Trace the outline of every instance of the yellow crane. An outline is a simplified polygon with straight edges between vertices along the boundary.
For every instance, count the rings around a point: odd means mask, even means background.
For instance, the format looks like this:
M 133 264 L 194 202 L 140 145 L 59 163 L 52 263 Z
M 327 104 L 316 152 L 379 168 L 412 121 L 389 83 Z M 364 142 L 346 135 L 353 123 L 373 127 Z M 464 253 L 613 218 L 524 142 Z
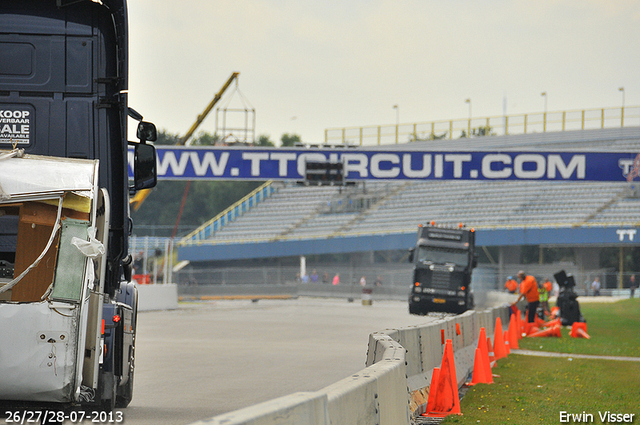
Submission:
M 239 72 L 233 72 L 227 81 L 213 98 L 201 114 L 197 118 L 185 135 L 180 138 L 176 144 L 176 145 L 181 146 L 185 145 L 213 108 L 216 105 L 233 81 L 237 79 Z M 133 206 L 134 211 L 137 211 L 146 198 L 150 193 L 150 189 L 146 189 L 137 192 L 135 196 L 130 199 L 130 205 Z M 188 192 L 188 185 L 186 190 Z

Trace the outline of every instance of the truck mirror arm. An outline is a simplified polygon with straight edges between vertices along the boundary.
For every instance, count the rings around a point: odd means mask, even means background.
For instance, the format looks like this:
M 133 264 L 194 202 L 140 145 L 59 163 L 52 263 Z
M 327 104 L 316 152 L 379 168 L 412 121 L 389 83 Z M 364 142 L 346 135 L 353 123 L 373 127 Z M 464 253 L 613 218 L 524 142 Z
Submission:
M 127 115 L 133 119 L 139 122 L 143 120 L 143 116 L 134 109 L 130 107 L 128 107 L 127 110 Z

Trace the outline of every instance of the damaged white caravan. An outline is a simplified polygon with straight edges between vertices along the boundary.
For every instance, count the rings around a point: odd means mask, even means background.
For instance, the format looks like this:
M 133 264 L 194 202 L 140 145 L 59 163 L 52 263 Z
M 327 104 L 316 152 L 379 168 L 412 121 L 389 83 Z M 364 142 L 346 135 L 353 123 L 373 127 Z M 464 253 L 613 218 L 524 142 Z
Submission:
M 98 160 L 85 160 L 27 155 L 20 149 L 0 152 L 0 400 L 12 400 L 71 403 L 93 399 L 98 386 L 98 374 L 103 335 L 102 306 L 104 294 L 100 284 L 104 281 L 106 263 L 104 259 L 109 210 L 106 190 L 98 188 Z

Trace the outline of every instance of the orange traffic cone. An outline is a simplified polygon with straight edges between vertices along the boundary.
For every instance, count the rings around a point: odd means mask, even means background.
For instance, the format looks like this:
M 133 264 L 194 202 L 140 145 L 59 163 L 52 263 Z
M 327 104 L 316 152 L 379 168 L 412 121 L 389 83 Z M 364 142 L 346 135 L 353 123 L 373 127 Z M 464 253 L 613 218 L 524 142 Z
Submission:
M 485 376 L 487 380 L 486 384 L 487 383 L 493 383 L 493 379 L 491 369 L 491 362 L 489 356 L 488 345 L 490 345 L 485 342 L 487 341 L 485 328 L 481 326 L 478 343 L 477 349 L 478 347 L 481 351 L 482 359 L 483 366 L 485 370 Z
M 590 335 L 587 332 L 580 328 L 577 328 L 575 333 L 577 338 L 583 338 L 590 339 Z
M 524 329 L 523 331 L 522 315 L 519 309 L 515 309 L 517 310 L 516 315 L 516 324 L 517 336 L 519 340 L 523 337 Z
M 424 414 L 428 417 L 444 417 L 453 414 L 461 414 L 460 408 L 459 397 L 455 367 L 452 344 L 451 339 L 447 339 L 446 343 L 439 375 L 435 393 L 435 399 L 432 407 Z
M 534 325 L 532 324 L 533 325 L 529 327 L 527 334 L 527 336 L 531 336 L 533 334 L 540 332 L 540 329 Z
M 510 307 L 511 313 L 511 315 L 516 315 L 518 311 L 518 309 L 516 305 L 514 304 L 513 303 Z
M 502 328 L 501 321 L 500 317 L 497 317 L 494 332 L 494 355 L 497 360 L 503 358 L 507 356 L 506 348 L 504 342 L 504 334 Z
M 559 307 L 556 306 L 551 308 L 551 317 L 554 318 L 558 316 L 559 314 Z
M 488 336 L 487 339 L 487 347 L 489 360 L 492 367 L 495 363 L 496 359 L 494 355 L 493 348 L 491 341 L 491 340 Z
M 534 324 L 536 323 L 529 323 L 529 322 L 525 324 L 525 333 L 528 337 L 529 336 L 534 333 L 539 332 L 540 329 Z
M 468 385 L 472 386 L 481 383 L 489 383 L 486 375 L 485 366 L 483 363 L 483 357 L 481 348 L 476 348 L 475 352 L 474 365 L 472 377 L 472 381 Z
M 545 322 L 537 316 L 537 314 L 536 313 L 534 320 L 534 322 L 538 328 L 542 328 L 545 326 Z
M 440 368 L 434 367 L 431 382 L 429 389 L 428 399 L 426 408 L 426 412 L 432 411 L 435 405 L 436 395 L 437 384 L 439 379 Z M 423 413 L 422 416 L 427 416 L 427 413 Z
M 509 333 L 506 329 L 504 332 L 504 342 L 505 346 L 506 354 L 509 355 L 511 351 L 509 337 Z
M 544 327 L 550 327 L 558 325 L 562 326 L 561 325 L 561 320 L 560 318 L 556 318 L 558 319 L 551 320 L 543 324 Z
M 549 337 L 553 336 L 557 337 L 561 337 L 560 325 L 542 330 L 541 330 L 535 333 L 530 334 L 529 336 L 532 337 Z
M 586 332 L 587 328 L 587 324 L 583 322 L 574 322 L 572 325 L 571 331 L 570 332 L 570 336 L 576 338 L 583 338 L 590 339 L 590 335 Z
M 519 349 L 518 340 L 517 321 L 516 316 L 515 314 L 511 314 L 511 319 L 509 323 L 508 332 L 509 339 L 510 349 Z

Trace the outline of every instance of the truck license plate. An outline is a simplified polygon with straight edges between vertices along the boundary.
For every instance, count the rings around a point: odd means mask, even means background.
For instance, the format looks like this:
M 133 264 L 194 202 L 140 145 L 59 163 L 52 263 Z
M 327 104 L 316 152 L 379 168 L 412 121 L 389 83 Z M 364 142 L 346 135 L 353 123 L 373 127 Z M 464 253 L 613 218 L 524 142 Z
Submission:
M 435 298 L 433 300 L 434 303 L 443 304 L 447 301 L 445 299 Z

